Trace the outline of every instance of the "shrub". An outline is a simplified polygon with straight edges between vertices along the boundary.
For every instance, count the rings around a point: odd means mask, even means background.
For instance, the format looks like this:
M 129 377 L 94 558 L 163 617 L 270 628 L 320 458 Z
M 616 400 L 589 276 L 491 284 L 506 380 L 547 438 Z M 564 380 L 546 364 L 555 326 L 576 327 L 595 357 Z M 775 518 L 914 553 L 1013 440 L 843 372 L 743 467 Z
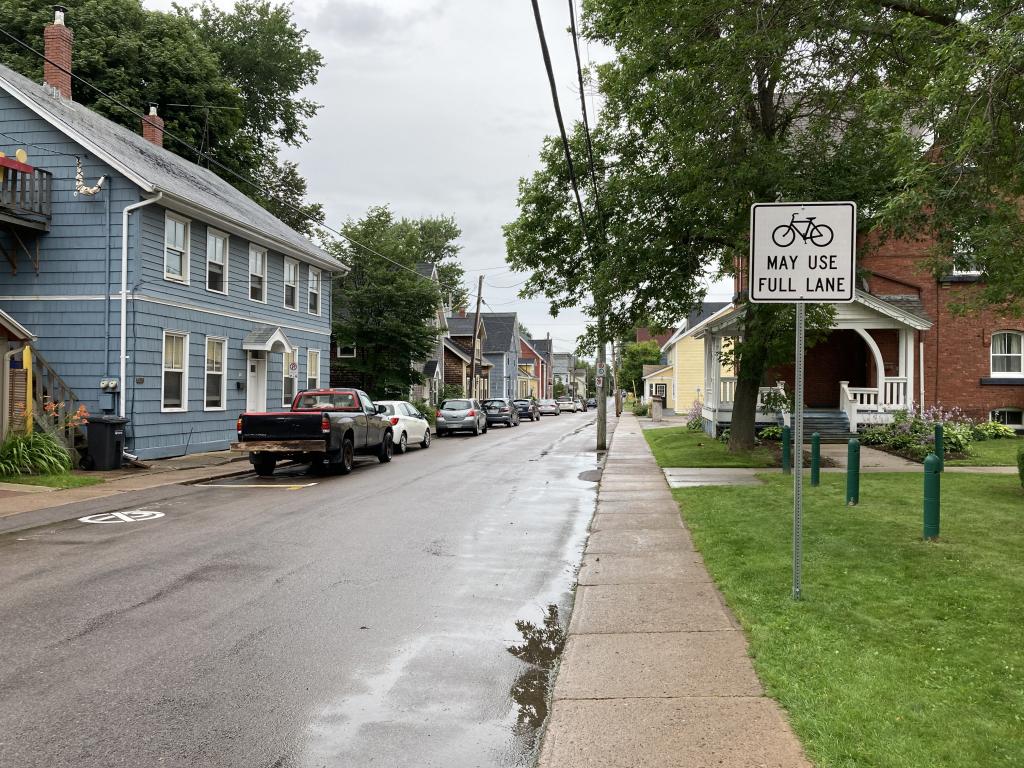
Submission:
M 761 440 L 767 440 L 778 441 L 782 439 L 783 432 L 782 427 L 775 425 L 771 425 L 761 429 L 758 435 Z
M 453 399 L 457 399 L 466 397 L 464 389 L 460 386 L 456 385 L 446 384 L 442 389 L 440 396 L 440 400 Z
M 425 416 L 429 424 L 433 427 L 436 425 L 436 408 L 423 399 L 411 400 L 411 404 L 420 412 Z
M 923 417 L 908 410 L 895 412 L 892 424 L 869 427 L 860 434 L 861 444 L 879 446 L 885 449 L 921 461 L 935 448 L 935 424 L 943 423 L 945 453 L 967 453 L 974 436 L 974 425 L 960 408 L 943 409 L 940 404 L 926 411 Z
M 975 424 L 972 430 L 972 437 L 977 440 L 1012 438 L 1016 437 L 1016 433 L 1010 426 L 991 421 Z
M 687 427 L 690 431 L 699 432 L 703 431 L 704 426 L 703 421 L 703 403 L 699 400 L 694 400 L 687 414 Z
M 34 432 L 27 434 L 11 434 L 0 447 L 0 475 L 11 476 L 29 474 L 62 474 L 70 471 L 72 467 L 72 459 L 67 450 L 50 434 L 43 432 Z
M 972 425 L 968 423 L 950 423 L 944 425 L 944 450 L 948 453 L 966 453 L 972 441 Z
M 632 411 L 634 415 L 640 417 L 644 417 L 648 416 L 649 410 L 648 404 L 636 402 L 632 407 Z
M 1023 488 L 1024 486 L 1024 446 L 1018 447 L 1017 458 L 1018 475 Z
M 724 429 L 717 439 L 724 443 L 728 443 L 730 435 L 730 429 Z

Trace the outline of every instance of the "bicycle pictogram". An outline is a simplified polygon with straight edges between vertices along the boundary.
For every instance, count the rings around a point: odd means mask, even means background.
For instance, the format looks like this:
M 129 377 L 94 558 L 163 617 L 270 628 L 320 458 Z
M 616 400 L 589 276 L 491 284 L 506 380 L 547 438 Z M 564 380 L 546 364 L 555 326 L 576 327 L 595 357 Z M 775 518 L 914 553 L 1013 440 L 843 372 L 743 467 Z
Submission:
M 798 234 L 805 244 L 809 241 L 816 246 L 821 247 L 829 245 L 833 241 L 834 231 L 827 225 L 814 223 L 816 217 L 810 216 L 802 220 L 796 218 L 797 214 L 793 212 L 790 223 L 783 225 L 779 225 L 772 232 L 772 240 L 778 246 L 783 248 L 788 247 L 794 243 Z M 797 225 L 806 225 L 802 229 Z

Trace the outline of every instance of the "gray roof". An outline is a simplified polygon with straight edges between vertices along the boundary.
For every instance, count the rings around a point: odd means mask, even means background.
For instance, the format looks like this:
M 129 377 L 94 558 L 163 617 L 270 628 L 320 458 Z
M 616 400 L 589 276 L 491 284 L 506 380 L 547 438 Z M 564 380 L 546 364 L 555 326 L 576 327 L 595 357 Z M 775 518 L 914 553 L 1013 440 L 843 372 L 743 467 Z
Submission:
M 691 328 L 709 317 L 729 304 L 731 302 L 711 302 L 705 301 L 700 308 L 689 314 L 686 321 L 686 328 Z
M 433 378 L 437 372 L 438 368 L 438 360 L 429 360 L 424 364 L 422 372 L 427 378 Z
M 482 313 L 481 318 L 484 324 L 486 335 L 484 347 L 485 352 L 503 353 L 511 350 L 517 324 L 517 313 Z M 518 355 L 518 349 L 514 350 Z
M 537 353 L 543 356 L 550 354 L 552 350 L 552 344 L 551 339 L 528 339 L 528 343 L 532 346 Z
M 418 262 L 415 269 L 418 274 L 424 277 L 431 278 L 435 278 L 436 264 L 429 262 Z
M 63 133 L 131 180 L 146 193 L 162 192 L 169 207 L 178 207 L 198 217 L 213 216 L 223 226 L 236 229 L 237 233 L 331 271 L 340 272 L 347 271 L 347 267 L 214 173 L 154 144 L 133 132 L 78 103 L 61 98 L 48 88 L 38 84 L 0 64 L 0 87 Z
M 932 322 L 932 320 L 927 313 L 921 300 L 917 295 L 893 295 L 889 296 L 881 295 L 875 295 L 875 297 L 908 313 L 916 316 L 925 321 Z
M 450 336 L 470 336 L 474 335 L 474 317 L 461 317 L 455 316 L 447 318 L 448 328 Z

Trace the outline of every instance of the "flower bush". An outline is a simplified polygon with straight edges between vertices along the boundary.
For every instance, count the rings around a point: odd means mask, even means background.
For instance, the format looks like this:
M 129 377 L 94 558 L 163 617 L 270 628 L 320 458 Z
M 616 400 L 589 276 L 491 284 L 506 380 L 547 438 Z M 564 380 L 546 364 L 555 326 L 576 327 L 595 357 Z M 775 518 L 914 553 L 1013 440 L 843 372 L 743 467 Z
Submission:
M 703 431 L 703 403 L 699 400 L 694 400 L 690 408 L 687 413 L 687 427 L 690 431 L 699 432 Z
M 943 424 L 943 448 L 945 454 L 967 454 L 975 437 L 976 425 L 962 410 L 956 407 L 946 410 L 940 404 L 926 410 L 922 416 L 908 410 L 896 412 L 892 424 L 872 426 L 864 430 L 859 436 L 861 444 L 870 445 L 920 461 L 935 450 L 935 425 Z
M 633 405 L 632 409 L 633 415 L 640 417 L 644 417 L 648 416 L 649 411 L 649 407 L 647 404 L 638 402 Z
M 0 446 L 0 476 L 12 476 L 30 474 L 60 474 L 69 472 L 73 466 L 71 456 L 55 437 L 45 432 L 34 432 L 26 434 L 11 434 Z
M 999 439 L 1012 438 L 1016 437 L 1016 432 L 1010 426 L 991 421 L 975 424 L 972 430 L 973 439 L 980 441 L 992 439 Z

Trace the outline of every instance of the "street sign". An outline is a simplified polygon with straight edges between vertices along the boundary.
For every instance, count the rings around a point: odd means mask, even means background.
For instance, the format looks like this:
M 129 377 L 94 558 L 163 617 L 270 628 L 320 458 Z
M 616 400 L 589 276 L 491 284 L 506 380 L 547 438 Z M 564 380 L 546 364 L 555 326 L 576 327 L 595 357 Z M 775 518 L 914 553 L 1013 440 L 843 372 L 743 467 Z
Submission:
M 598 363 L 596 367 L 596 376 L 603 377 L 606 375 L 606 363 Z
M 852 202 L 818 202 L 814 203 L 769 203 L 752 205 L 751 212 L 748 298 L 753 303 L 792 303 L 796 304 L 795 323 L 794 407 L 792 412 L 794 459 L 793 473 L 794 493 L 792 537 L 792 598 L 798 600 L 802 598 L 803 521 L 803 445 L 805 370 L 805 312 L 807 303 L 842 303 L 855 301 L 856 204 Z
M 148 510 L 130 510 L 115 512 L 94 514 L 79 518 L 79 522 L 90 523 L 130 523 L 155 519 L 164 516 L 163 512 Z
M 604 384 L 604 376 L 602 375 L 597 375 L 596 378 L 596 386 L 599 390 Z
M 751 208 L 751 226 L 749 279 L 749 300 L 756 303 L 830 303 L 853 302 L 855 294 L 856 206 L 853 202 L 819 202 L 815 203 L 780 203 L 754 204 Z

